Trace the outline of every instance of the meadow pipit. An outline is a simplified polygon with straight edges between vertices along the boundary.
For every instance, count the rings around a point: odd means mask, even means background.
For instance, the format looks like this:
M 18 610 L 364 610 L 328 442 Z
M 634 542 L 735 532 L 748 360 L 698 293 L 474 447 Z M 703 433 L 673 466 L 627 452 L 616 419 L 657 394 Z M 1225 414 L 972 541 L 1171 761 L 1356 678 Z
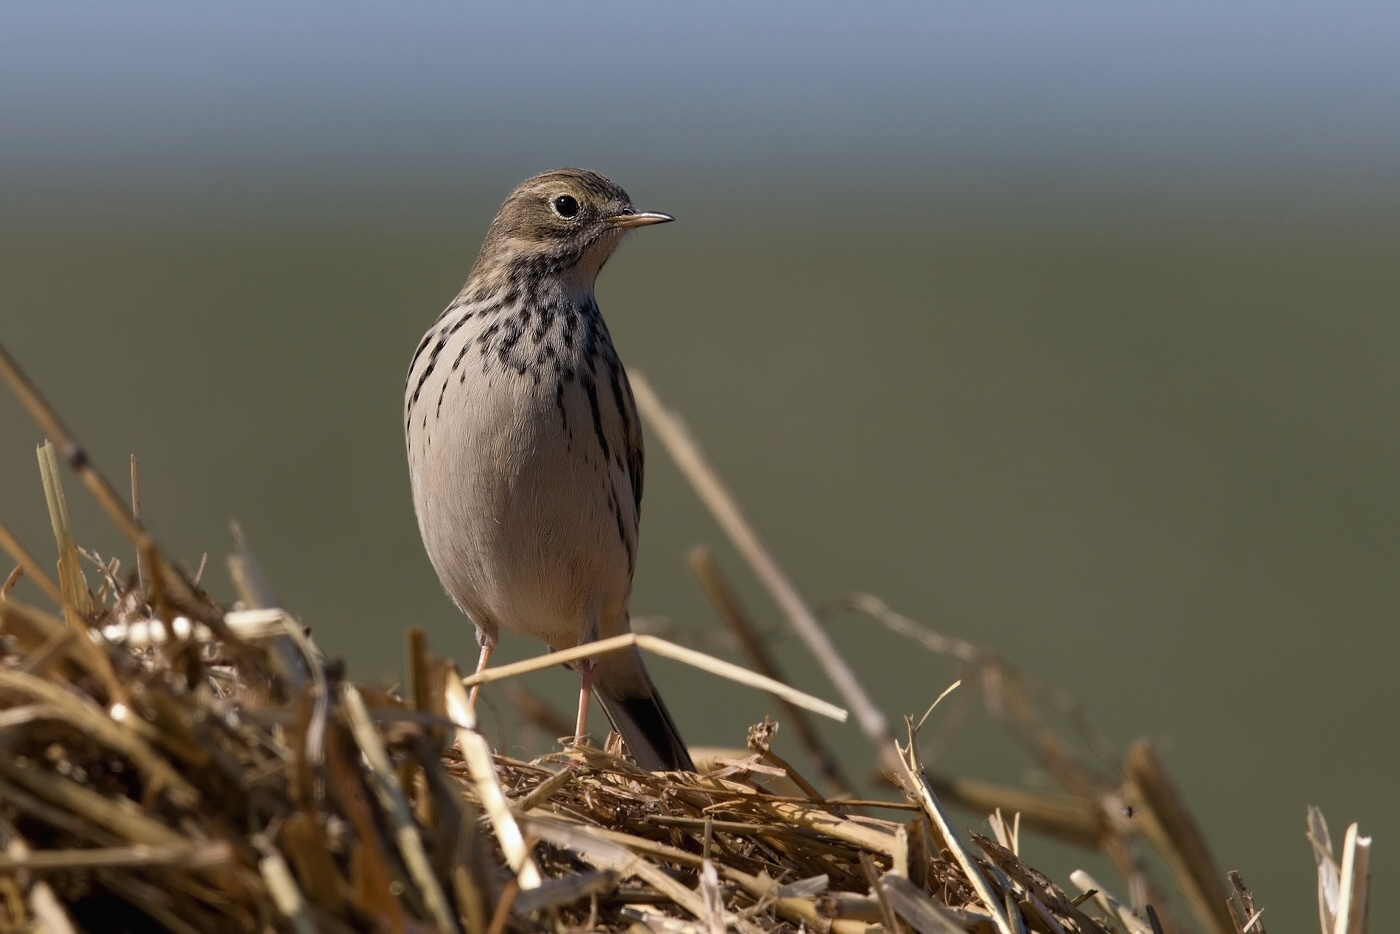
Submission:
M 624 190 L 595 172 L 562 168 L 527 179 L 509 195 L 494 219 L 465 285 L 420 341 L 410 366 L 405 394 L 405 431 L 416 514 L 427 554 L 449 594 L 475 624 L 481 650 L 477 671 L 485 668 L 501 629 L 538 638 L 559 651 L 629 631 L 629 599 L 637 556 L 639 510 L 643 486 L 643 439 L 631 389 L 594 296 L 595 278 L 625 233 L 633 228 L 671 221 L 667 214 L 636 211 Z M 581 681 L 575 741 L 583 741 L 590 695 L 594 693 L 640 766 L 651 770 L 694 769 L 688 752 L 636 648 L 577 663 Z

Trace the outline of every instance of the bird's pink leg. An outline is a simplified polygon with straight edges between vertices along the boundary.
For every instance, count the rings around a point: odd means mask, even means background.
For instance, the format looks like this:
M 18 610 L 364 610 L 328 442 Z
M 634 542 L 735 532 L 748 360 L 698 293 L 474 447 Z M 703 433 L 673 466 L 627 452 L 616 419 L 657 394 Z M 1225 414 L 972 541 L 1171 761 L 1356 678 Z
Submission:
M 482 638 L 479 659 L 474 673 L 479 674 L 486 668 L 495 644 L 494 640 L 488 641 Z M 477 684 L 472 687 L 469 697 L 469 708 L 474 711 L 481 685 Z
M 581 683 L 577 719 L 576 723 L 575 746 L 582 746 L 586 737 L 587 715 L 591 697 L 593 677 L 596 660 L 592 659 L 586 659 L 578 663 L 578 667 Z

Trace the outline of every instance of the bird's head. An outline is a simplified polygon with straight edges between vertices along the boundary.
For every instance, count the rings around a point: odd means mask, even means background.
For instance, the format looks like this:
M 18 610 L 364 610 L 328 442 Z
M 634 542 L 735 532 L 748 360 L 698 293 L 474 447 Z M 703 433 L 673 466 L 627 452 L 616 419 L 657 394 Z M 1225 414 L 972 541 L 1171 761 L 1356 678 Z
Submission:
M 637 211 L 624 189 L 593 171 L 566 168 L 548 171 L 525 180 L 511 192 L 493 220 L 472 274 L 473 279 L 529 274 L 557 276 L 590 291 L 595 277 L 624 234 L 630 229 L 674 220 L 669 214 Z

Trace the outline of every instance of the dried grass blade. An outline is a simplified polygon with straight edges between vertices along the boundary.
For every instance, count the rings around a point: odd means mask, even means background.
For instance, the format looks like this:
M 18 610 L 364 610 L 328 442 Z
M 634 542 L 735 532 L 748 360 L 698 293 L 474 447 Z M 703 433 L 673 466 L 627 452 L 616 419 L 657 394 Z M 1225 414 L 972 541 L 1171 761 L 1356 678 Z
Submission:
M 426 633 L 421 628 L 413 627 L 406 632 L 406 650 L 409 685 L 409 693 L 414 709 L 422 713 L 435 713 L 433 698 L 435 685 L 429 678 L 430 660 Z
M 624 634 L 512 664 L 490 668 L 462 679 L 462 685 L 467 688 L 633 647 L 640 648 L 744 685 L 782 696 L 794 704 L 841 722 L 847 719 L 848 713 L 840 707 L 738 666 L 698 651 L 682 647 L 650 635 L 640 634 Z
M 185 837 L 141 811 L 135 803 L 125 798 L 110 799 L 65 777 L 31 766 L 24 766 L 0 756 L 0 773 L 36 796 L 72 813 L 126 840 L 153 845 L 179 845 L 187 842 Z
M 127 756 L 153 781 L 167 788 L 175 798 L 188 802 L 198 801 L 200 797 L 198 790 L 173 768 L 166 759 L 156 754 L 137 731 L 150 729 L 135 713 L 127 709 L 122 721 L 115 720 L 89 700 L 66 690 L 53 683 L 21 671 L 0 669 L 0 687 L 38 700 L 62 713 L 63 718 L 101 743 Z
M 32 851 L 23 856 L 0 855 L 0 871 L 56 872 L 100 868 L 137 868 L 176 865 L 183 869 L 204 869 L 226 864 L 234 860 L 233 848 L 223 841 L 159 845 L 138 844 L 122 847 Z
M 609 831 L 586 824 L 580 820 L 557 816 L 531 815 L 524 818 L 523 822 L 537 838 L 553 845 L 591 858 L 602 864 L 605 869 L 621 871 L 640 851 L 664 858 L 670 858 L 667 852 L 670 848 L 614 831 Z M 700 858 L 678 850 L 677 854 L 684 856 L 697 869 L 701 862 Z
M 847 711 L 842 708 L 782 683 L 706 654 L 668 642 L 652 635 L 637 635 L 637 645 L 655 654 L 685 663 L 720 677 L 779 696 L 798 706 L 840 722 L 845 722 L 848 717 Z
M 139 465 L 137 456 L 133 453 L 130 457 L 131 500 L 132 518 L 138 526 L 142 526 L 142 514 L 139 475 Z M 145 564 L 144 556 L 138 551 L 137 560 L 138 579 L 142 590 L 146 589 L 149 577 Z
M 705 919 L 705 906 L 701 897 L 647 861 L 646 855 L 670 858 L 665 848 L 632 836 L 558 818 L 532 816 L 526 820 L 531 829 L 541 838 L 557 846 L 570 850 L 598 868 L 615 871 L 625 876 L 636 876 L 698 919 Z M 703 865 L 703 860 L 690 854 L 682 854 L 692 865 Z
M 494 911 L 487 930 L 487 934 L 505 934 L 516 899 L 521 891 L 518 877 L 512 877 L 507 882 L 495 906 Z
M 702 867 L 699 883 L 699 890 L 704 911 L 702 917 L 709 934 L 725 934 L 726 926 L 726 913 L 724 908 L 723 897 L 719 884 L 718 876 L 713 863 L 707 858 Z
M 26 705 L 0 710 L 0 730 L 7 730 L 11 728 L 40 720 L 55 719 L 59 720 L 64 719 L 62 710 L 52 705 L 40 704 L 26 704 Z
M 68 834 L 75 840 L 99 846 L 117 846 L 127 842 L 122 837 L 75 813 L 50 803 L 31 793 L 22 789 L 11 781 L 0 780 L 0 801 L 17 812 L 40 821 Z
M 1263 910 L 1256 907 L 1252 893 L 1245 884 L 1240 872 L 1232 870 L 1227 874 L 1234 890 L 1231 902 L 1231 907 L 1235 914 L 1236 934 L 1266 934 L 1262 919 Z
M 1149 741 L 1139 740 L 1131 746 L 1125 760 L 1125 771 L 1129 789 L 1144 812 L 1137 820 L 1173 871 L 1179 887 L 1201 922 L 1219 934 L 1233 934 L 1233 924 L 1228 907 L 1229 894 L 1224 885 L 1224 875 L 1220 872 L 1203 834 Z
M 31 911 L 39 924 L 39 930 L 47 934 L 78 934 L 61 903 L 48 884 L 37 880 L 31 887 L 29 898 Z
M 826 810 L 792 803 L 780 802 L 771 803 L 762 797 L 755 797 L 754 801 L 757 805 L 768 808 L 773 815 L 779 817 L 785 824 L 806 829 L 852 845 L 860 849 L 896 859 L 900 844 L 897 833 L 891 833 L 833 814 Z
M 341 698 L 353 734 L 371 774 L 371 784 L 394 831 L 395 840 L 410 875 L 417 886 L 435 923 L 443 930 L 458 931 L 457 924 L 443 891 L 431 869 L 426 851 L 401 790 L 398 786 L 385 748 L 370 718 L 362 697 L 357 689 L 347 682 L 341 684 Z
M 868 854 L 863 852 L 858 854 L 859 864 L 870 893 L 877 906 L 882 928 L 890 934 L 903 934 L 903 929 L 885 890 L 880 884 L 879 874 Z
M 879 880 L 881 889 L 895 912 L 919 934 L 964 934 L 964 928 L 958 924 L 923 891 L 907 879 L 892 873 L 886 873 Z
M 1058 918 L 1064 917 L 1077 928 L 1090 929 L 1089 919 L 1081 915 L 1077 908 L 1051 880 L 1022 861 L 1014 850 L 983 836 L 973 833 L 972 838 L 998 872 L 1004 886 L 1009 887 L 1012 882 L 1025 894 L 1024 903 L 1040 916 L 1053 934 L 1066 934 Z
M 1013 934 L 1012 923 L 973 857 L 952 826 L 950 817 L 939 802 L 922 770 L 913 741 L 905 748 L 899 748 L 900 756 L 908 786 L 917 794 L 930 818 L 938 828 L 971 886 L 985 906 L 1001 934 Z
M 359 911 L 383 928 L 396 931 L 404 930 L 408 920 L 405 909 L 396 896 L 396 874 L 390 858 L 389 845 L 381 836 L 381 825 L 374 812 L 361 777 L 358 752 L 348 728 L 340 719 L 329 721 L 325 733 L 323 754 L 328 788 L 355 834 L 349 845 L 350 878 L 352 898 Z
M 285 635 L 288 622 L 286 611 L 278 607 L 227 611 L 224 617 L 224 622 L 227 627 L 241 638 L 252 641 Z
M 1051 934 L 1067 934 L 1066 929 L 1051 913 L 1047 907 L 1035 893 L 1027 893 L 1027 900 Z
M 296 874 L 311 899 L 322 908 L 337 916 L 344 911 L 345 903 L 343 892 L 348 886 L 341 877 L 335 861 L 332 848 L 315 817 L 305 811 L 299 811 L 289 816 L 282 824 L 278 838 L 279 846 L 296 870 Z
M 521 892 L 515 899 L 514 909 L 520 914 L 527 915 L 537 911 L 565 906 L 586 898 L 607 893 L 616 888 L 619 874 L 611 869 L 573 874 L 548 880 L 539 887 L 528 892 Z
M 32 555 L 4 524 L 0 522 L 0 547 L 4 548 L 23 570 L 24 574 L 34 581 L 55 604 L 61 606 L 63 602 L 63 592 Z
M 128 701 L 126 690 L 117 678 L 111 662 L 101 646 L 89 637 L 88 620 L 93 611 L 91 598 L 73 537 L 53 443 L 46 441 L 37 451 L 43 487 L 58 551 L 59 584 L 63 594 L 62 605 L 63 616 L 71 631 L 82 637 L 77 647 L 90 669 L 103 683 L 111 704 L 125 706 Z
M 520 813 L 525 813 L 542 804 L 572 781 L 577 774 L 571 769 L 566 767 L 538 784 L 526 794 L 511 802 L 512 809 Z
M 490 820 L 507 862 L 514 873 L 521 889 L 529 891 L 541 886 L 542 878 L 532 858 L 519 825 L 512 814 L 498 778 L 488 743 L 475 728 L 476 720 L 463 685 L 463 680 L 454 668 L 449 666 L 444 680 L 445 700 L 449 717 L 456 725 L 457 744 L 463 755 L 476 788 L 478 801 Z
M 975 780 L 932 775 L 928 779 L 941 800 L 979 813 L 999 809 L 1017 814 L 1023 824 L 1065 841 L 1089 848 L 1096 848 L 1107 831 L 1101 809 L 1092 800 L 1070 795 L 1037 793 Z
M 700 894 L 687 888 L 641 856 L 634 855 L 618 870 L 625 875 L 634 875 L 667 897 L 694 917 L 703 921 L 707 915 L 704 901 Z
M 16 636 L 27 659 L 23 669 L 32 674 L 70 682 L 76 681 L 84 673 L 91 673 L 91 659 L 80 642 L 80 636 L 63 621 L 27 604 L 13 600 L 2 600 L 0 604 L 0 623 L 8 633 Z M 51 669 L 33 662 L 35 655 L 47 646 L 55 646 L 52 651 L 61 656 L 64 662 L 61 668 Z
M 258 868 L 276 908 L 290 923 L 296 934 L 317 934 L 318 928 L 290 869 L 282 855 L 266 840 L 254 840 L 262 855 Z
M 1307 837 L 1311 845 L 1317 870 L 1317 886 L 1320 930 L 1321 934 L 1333 934 L 1340 886 L 1340 870 L 1335 858 L 1329 830 L 1325 817 L 1319 808 L 1310 805 L 1307 809 Z
M 1371 837 L 1360 837 L 1358 823 L 1351 823 L 1345 833 L 1340 873 L 1340 882 L 1335 925 L 1332 934 L 1364 934 L 1367 926 L 1369 858 L 1371 843 Z
M 623 832 L 606 829 L 587 824 L 581 820 L 564 815 L 531 815 L 525 819 L 527 824 L 540 838 L 560 846 L 581 851 L 587 847 L 595 855 L 606 855 L 620 865 L 633 855 L 643 855 L 695 869 L 701 868 L 704 858 L 690 852 Z
M 255 609 L 272 609 L 281 605 L 265 573 L 254 555 L 239 522 L 233 520 L 229 525 L 229 532 L 234 542 L 235 550 L 226 556 L 225 561 L 230 578 L 241 601 L 248 607 Z
M 775 891 L 778 897 L 809 898 L 823 894 L 828 890 L 830 882 L 829 876 L 825 874 L 811 877 L 784 884 Z
M 1096 879 L 1083 870 L 1073 870 L 1070 875 L 1071 882 L 1083 892 L 1094 892 L 1094 901 L 1110 918 L 1115 918 L 1128 930 L 1129 934 L 1153 934 L 1150 925 L 1128 906 L 1109 893 Z
M 750 896 L 769 906 L 781 916 L 815 931 L 826 931 L 830 934 L 868 934 L 872 926 L 863 921 L 842 918 L 832 919 L 819 910 L 815 901 L 810 898 L 784 897 L 778 894 L 780 886 L 773 880 L 765 876 L 753 876 L 727 865 L 720 870 L 725 878 L 738 883 Z
M 1027 934 L 1026 922 L 1018 906 L 1014 892 L 1009 887 L 1004 890 L 1004 905 L 1007 918 L 1011 921 L 1014 934 Z
M 37 448 L 38 461 L 52 528 L 58 549 L 59 582 L 63 593 L 63 603 L 66 613 L 70 614 L 70 623 L 87 628 L 81 617 L 87 616 L 91 609 L 87 584 L 82 571 L 77 548 L 73 537 L 55 451 L 53 444 L 47 441 Z M 76 614 L 79 619 L 73 620 L 71 614 Z

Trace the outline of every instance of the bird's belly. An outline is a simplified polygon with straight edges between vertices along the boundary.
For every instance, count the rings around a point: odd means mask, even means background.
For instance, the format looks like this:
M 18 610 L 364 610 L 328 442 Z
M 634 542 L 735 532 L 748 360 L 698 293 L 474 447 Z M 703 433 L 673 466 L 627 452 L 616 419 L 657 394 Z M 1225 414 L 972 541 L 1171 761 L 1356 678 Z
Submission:
M 630 592 L 637 519 L 628 475 L 597 444 L 579 384 L 533 383 L 531 376 L 499 371 L 477 385 L 471 379 L 447 389 L 444 406 L 410 429 L 410 464 L 416 511 L 428 555 L 450 595 L 478 626 L 489 631 L 501 629 L 541 639 L 557 649 L 575 645 L 612 620 L 624 617 Z

